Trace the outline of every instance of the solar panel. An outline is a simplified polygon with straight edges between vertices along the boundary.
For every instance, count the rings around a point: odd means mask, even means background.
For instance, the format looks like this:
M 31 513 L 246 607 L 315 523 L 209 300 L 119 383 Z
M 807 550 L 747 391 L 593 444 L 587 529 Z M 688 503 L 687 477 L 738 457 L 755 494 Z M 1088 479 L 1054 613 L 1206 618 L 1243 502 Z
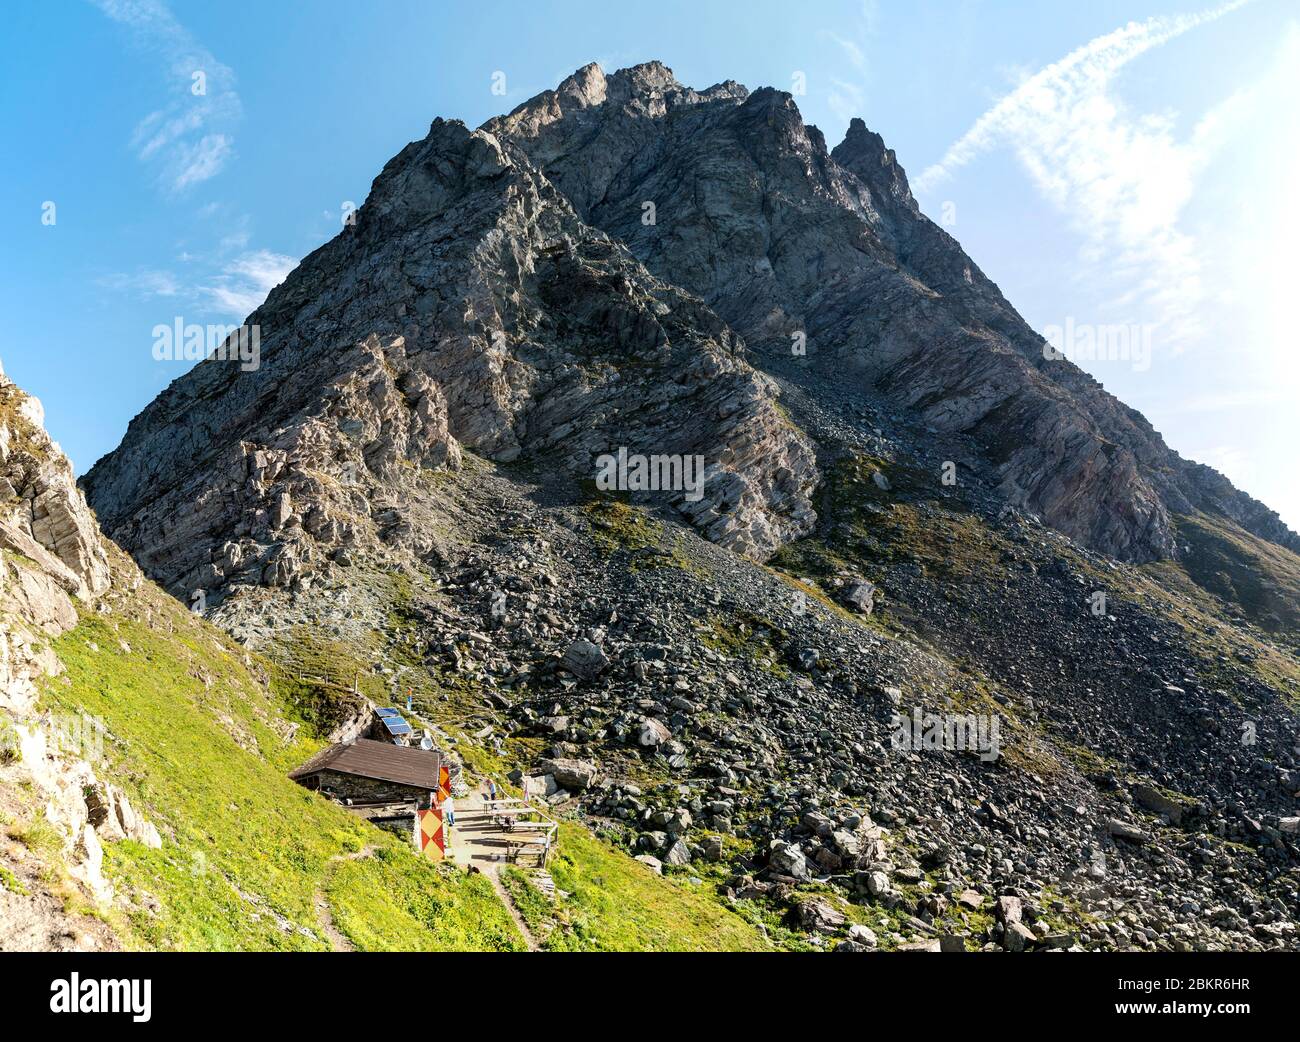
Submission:
M 377 708 L 376 711 L 377 715 L 387 718 L 390 717 L 400 717 L 399 711 L 393 708 Z
M 395 713 L 389 715 L 380 716 L 381 721 L 385 727 L 390 733 L 402 735 L 412 733 L 412 727 L 399 715 Z

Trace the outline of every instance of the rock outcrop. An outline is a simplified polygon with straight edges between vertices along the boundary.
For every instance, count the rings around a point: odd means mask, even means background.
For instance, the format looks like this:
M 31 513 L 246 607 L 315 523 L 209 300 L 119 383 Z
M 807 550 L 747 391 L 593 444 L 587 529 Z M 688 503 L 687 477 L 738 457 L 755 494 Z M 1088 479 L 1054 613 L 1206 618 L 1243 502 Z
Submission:
M 112 581 L 107 550 L 94 518 L 74 480 L 70 463 L 44 430 L 42 406 L 0 373 L 0 590 L 0 798 L 19 782 L 40 800 L 40 815 L 57 833 L 69 872 L 101 906 L 112 900 L 113 890 L 103 871 L 103 842 L 130 838 L 154 847 L 162 844 L 157 829 L 133 809 L 124 792 L 97 777 L 94 750 L 105 741 L 99 722 L 78 714 L 56 714 L 39 705 L 39 683 L 64 669 L 49 642 L 77 625 L 79 610 L 90 610 Z M 11 893 L 0 885 L 0 948 L 57 946 L 62 918 L 48 896 Z
M 261 366 L 251 371 L 211 358 L 177 381 L 132 422 L 122 446 L 95 466 L 83 483 L 106 530 L 154 576 L 179 595 L 233 583 L 283 585 L 357 545 L 394 547 L 418 556 L 430 548 L 414 521 L 419 474 L 458 466 L 464 448 L 503 463 L 524 457 L 544 461 L 572 479 L 592 479 L 597 456 L 626 448 L 630 453 L 702 456 L 708 473 L 701 499 L 672 496 L 714 540 L 759 559 L 813 525 L 809 495 L 818 477 L 810 445 L 777 410 L 775 384 L 744 362 L 741 339 L 699 299 L 651 276 L 622 245 L 579 221 L 570 205 L 530 163 L 510 157 L 491 134 L 438 120 L 423 141 L 412 144 L 386 166 L 353 225 L 305 260 L 248 321 L 260 329 Z
M 39 400 L 22 392 L 0 370 L 0 546 L 33 559 L 62 589 L 84 599 L 100 594 L 110 586 L 110 571 L 96 522 L 75 482 L 70 462 L 43 429 L 44 412 Z
M 805 125 L 791 95 L 768 88 L 751 92 L 731 81 L 700 92 L 679 84 L 665 66 L 653 62 L 606 76 L 595 64 L 484 127 L 517 154 L 522 153 L 568 198 L 581 218 L 623 242 L 653 273 L 698 294 L 754 347 L 771 356 L 789 356 L 796 335 L 811 367 L 842 374 L 884 392 L 938 430 L 971 434 L 1000 471 L 1004 497 L 1091 548 L 1133 561 L 1172 556 L 1177 552 L 1170 515 L 1202 508 L 1219 512 L 1261 537 L 1300 550 L 1300 539 L 1266 509 L 1209 469 L 1181 459 L 1142 418 L 1066 359 L 1045 359 L 1043 338 L 1029 327 L 954 239 L 920 213 L 895 154 L 856 118 L 843 142 L 829 152 L 819 129 Z M 654 224 L 641 219 L 648 203 L 654 205 Z

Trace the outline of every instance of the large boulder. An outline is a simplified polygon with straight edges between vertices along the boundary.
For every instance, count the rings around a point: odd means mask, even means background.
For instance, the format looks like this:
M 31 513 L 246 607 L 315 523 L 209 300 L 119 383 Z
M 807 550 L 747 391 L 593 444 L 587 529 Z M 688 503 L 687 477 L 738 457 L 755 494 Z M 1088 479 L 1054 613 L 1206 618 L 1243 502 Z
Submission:
M 1183 807 L 1154 786 L 1144 783 L 1139 783 L 1132 786 L 1131 793 L 1136 803 L 1152 813 L 1163 816 L 1174 826 L 1182 825 Z
M 811 899 L 801 903 L 797 910 L 802 929 L 815 933 L 832 934 L 837 932 L 847 921 L 845 916 L 825 901 Z
M 609 667 L 610 661 L 600 646 L 586 639 L 579 639 L 570 644 L 561 661 L 562 667 L 580 680 L 588 681 L 596 678 Z
M 863 614 L 871 614 L 874 608 L 874 600 L 876 589 L 874 584 L 865 580 L 859 579 L 848 583 L 841 592 L 841 599 L 845 605 L 850 607 Z
M 675 866 L 682 866 L 690 863 L 692 856 L 686 843 L 682 839 L 678 838 L 671 842 L 662 859 L 664 864 Z
M 1021 921 L 1023 913 L 1023 905 L 1020 898 L 1012 895 L 1002 895 L 996 899 L 994 910 L 997 921 L 1007 925 Z
M 670 740 L 672 732 L 660 721 L 653 718 L 645 718 L 640 725 L 638 732 L 638 741 L 641 746 L 651 748 L 656 747 Z
M 873 948 L 877 946 L 878 942 L 877 936 L 871 928 L 862 924 L 853 924 L 849 927 L 848 934 L 849 939 L 858 944 Z
M 565 758 L 554 758 L 540 760 L 537 766 L 537 772 L 543 775 L 550 775 L 560 787 L 571 790 L 582 791 L 588 789 L 594 784 L 599 772 L 596 764 L 588 761 Z
M 1024 952 L 1029 945 L 1034 943 L 1036 939 L 1032 931 L 1021 922 L 1016 921 L 1008 924 L 1005 930 L 1003 940 L 1003 948 L 1010 952 Z
M 1146 842 L 1148 838 L 1145 832 L 1136 824 L 1115 818 L 1107 819 L 1107 827 L 1109 834 L 1113 837 L 1123 839 L 1129 842 L 1138 844 Z
M 785 844 L 781 844 L 774 847 L 769 857 L 769 866 L 773 872 L 800 880 L 808 879 L 810 875 L 806 858 L 797 846 Z

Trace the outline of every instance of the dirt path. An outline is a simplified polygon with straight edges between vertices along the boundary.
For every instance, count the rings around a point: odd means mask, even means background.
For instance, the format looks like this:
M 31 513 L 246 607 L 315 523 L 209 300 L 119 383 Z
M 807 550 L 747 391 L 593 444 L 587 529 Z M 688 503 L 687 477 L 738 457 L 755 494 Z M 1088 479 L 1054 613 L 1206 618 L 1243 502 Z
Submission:
M 481 797 L 473 795 L 458 802 L 457 826 L 451 830 L 448 851 L 448 860 L 481 873 L 486 877 L 525 941 L 529 951 L 540 951 L 539 945 L 500 879 L 500 869 L 504 863 L 501 844 L 506 834 L 490 823 L 483 810 Z M 313 898 L 318 924 L 334 952 L 354 952 L 355 947 L 335 923 L 325 891 L 329 868 Z M 372 856 L 376 847 L 370 844 L 362 850 L 329 858 L 331 865 L 344 861 L 360 860 Z
M 541 951 L 540 946 L 517 908 L 509 892 L 500 879 L 500 865 L 492 865 L 483 871 L 483 875 L 488 879 L 513 921 L 524 938 L 530 952 Z
M 352 952 L 356 950 L 353 944 L 338 928 L 334 920 L 324 889 L 323 885 L 317 889 L 314 896 L 314 903 L 318 924 L 330 943 L 333 952 Z M 346 861 L 361 860 L 372 856 L 377 847 L 369 845 L 361 850 L 347 854 L 336 855 L 329 859 L 330 864 Z M 331 870 L 327 869 L 326 878 Z
M 490 866 L 498 866 L 504 862 L 508 834 L 490 820 L 483 807 L 483 797 L 477 793 L 473 793 L 456 801 L 456 825 L 449 830 L 448 860 L 467 868 L 474 868 L 484 872 Z
M 451 830 L 448 851 L 448 859 L 469 869 L 481 872 L 489 881 L 527 943 L 529 951 L 539 951 L 540 946 L 525 922 L 500 878 L 501 868 L 505 865 L 504 857 L 505 845 L 508 834 L 491 822 L 483 808 L 483 797 L 476 792 L 457 801 L 456 826 Z
M 319 926 L 329 942 L 333 952 L 352 952 L 356 950 L 349 940 L 336 926 L 327 900 L 322 892 L 318 891 L 315 900 L 315 906 Z

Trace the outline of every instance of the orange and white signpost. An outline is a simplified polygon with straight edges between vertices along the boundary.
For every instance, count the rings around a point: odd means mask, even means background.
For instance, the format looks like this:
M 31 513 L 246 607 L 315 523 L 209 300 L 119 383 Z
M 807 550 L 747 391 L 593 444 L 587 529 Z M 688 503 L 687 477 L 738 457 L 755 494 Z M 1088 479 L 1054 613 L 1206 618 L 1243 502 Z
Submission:
M 436 806 L 428 809 L 417 811 L 417 843 L 422 854 L 431 861 L 437 862 L 444 859 L 446 843 L 441 808 Z

